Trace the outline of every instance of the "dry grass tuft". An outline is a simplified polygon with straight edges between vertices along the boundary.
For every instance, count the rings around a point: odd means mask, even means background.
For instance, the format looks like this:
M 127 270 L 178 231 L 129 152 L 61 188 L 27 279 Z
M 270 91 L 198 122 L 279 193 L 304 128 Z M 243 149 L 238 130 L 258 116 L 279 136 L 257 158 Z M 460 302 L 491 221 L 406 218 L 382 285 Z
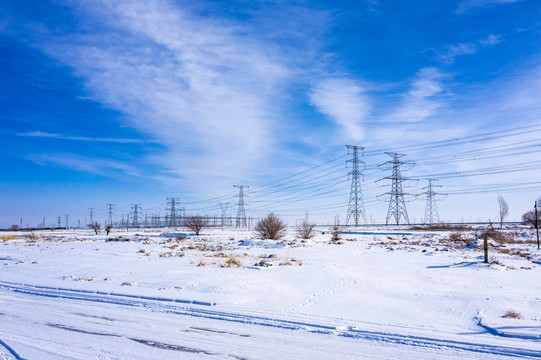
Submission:
M 230 255 L 222 266 L 223 267 L 239 267 L 243 266 L 241 262 L 235 257 L 231 256 Z
M 142 254 L 146 253 L 146 250 L 145 249 L 141 249 L 137 252 L 140 253 L 144 253 Z
M 510 309 L 505 312 L 504 317 L 509 318 L 517 319 L 521 319 L 524 317 L 519 312 Z
M 439 231 L 445 230 L 454 231 L 463 231 L 472 230 L 474 229 L 470 226 L 466 225 L 454 225 L 442 223 L 441 224 L 437 224 L 420 226 L 415 226 L 411 227 L 411 230 L 418 230 Z

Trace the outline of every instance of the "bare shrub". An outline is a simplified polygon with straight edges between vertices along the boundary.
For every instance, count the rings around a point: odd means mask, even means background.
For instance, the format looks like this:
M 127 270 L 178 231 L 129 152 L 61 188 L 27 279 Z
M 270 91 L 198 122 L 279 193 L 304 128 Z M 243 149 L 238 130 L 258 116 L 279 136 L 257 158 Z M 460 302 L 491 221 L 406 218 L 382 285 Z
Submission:
M 264 218 L 259 220 L 254 229 L 256 235 L 264 239 L 278 240 L 284 237 L 287 233 L 287 225 L 284 221 L 274 214 L 270 213 Z
M 90 224 L 89 223 L 89 227 L 94 230 L 96 235 L 99 235 L 99 231 L 101 227 L 101 224 L 97 223 L 99 222 L 95 222 Z
M 206 226 L 206 222 L 204 218 L 204 217 L 197 215 L 195 216 L 190 216 L 186 218 L 185 226 L 191 230 L 194 231 L 196 236 L 199 236 L 199 234 L 202 228 Z
M 510 309 L 505 312 L 504 317 L 509 318 L 517 319 L 521 319 L 524 317 L 520 313 L 514 310 Z
M 460 241 L 464 240 L 464 238 L 463 233 L 458 231 L 454 231 L 449 234 L 449 240 L 454 241 Z
M 315 233 L 314 229 L 316 225 L 305 221 L 304 220 L 301 224 L 296 226 L 296 236 L 300 237 L 303 239 L 310 239 L 314 237 Z
M 107 225 L 105 228 L 106 233 L 108 236 L 112 228 L 112 225 Z
M 19 225 L 13 224 L 15 225 L 12 225 L 9 229 L 9 230 L 14 231 L 18 231 L 19 229 Z
M 507 234 L 501 231 L 498 231 L 494 229 L 489 227 L 480 233 L 479 236 L 483 240 L 485 236 L 488 238 L 490 238 L 496 242 L 501 243 L 510 243 L 514 242 L 512 238 Z
M 337 242 L 342 239 L 341 238 L 342 229 L 338 226 L 336 225 L 331 228 L 331 241 L 333 242 Z

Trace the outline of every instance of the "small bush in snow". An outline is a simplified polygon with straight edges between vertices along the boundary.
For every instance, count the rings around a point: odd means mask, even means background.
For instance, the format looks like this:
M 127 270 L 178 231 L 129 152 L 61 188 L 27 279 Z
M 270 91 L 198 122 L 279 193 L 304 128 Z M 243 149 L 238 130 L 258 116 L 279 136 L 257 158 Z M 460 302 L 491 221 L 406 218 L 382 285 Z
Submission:
M 337 242 L 342 239 L 341 238 L 342 229 L 338 226 L 336 226 L 336 225 L 332 227 L 331 232 L 331 241 L 333 242 Z
M 512 309 L 509 310 L 508 309 L 504 315 L 504 317 L 508 318 L 519 319 L 523 319 L 522 314 L 514 310 L 510 310 Z
M 284 237 L 287 233 L 287 225 L 284 221 L 274 214 L 270 213 L 264 218 L 258 221 L 254 229 L 256 236 L 260 237 L 264 239 L 278 240 Z
M 304 220 L 301 224 L 296 226 L 296 236 L 297 236 L 303 239 L 310 239 L 314 237 L 315 233 L 314 229 L 316 224 L 312 224 L 305 221 Z

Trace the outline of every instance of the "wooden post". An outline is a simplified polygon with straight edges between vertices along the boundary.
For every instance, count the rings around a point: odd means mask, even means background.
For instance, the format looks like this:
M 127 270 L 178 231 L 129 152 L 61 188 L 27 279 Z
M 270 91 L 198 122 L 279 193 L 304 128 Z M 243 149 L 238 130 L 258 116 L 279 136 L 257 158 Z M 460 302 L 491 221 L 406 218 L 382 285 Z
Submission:
M 488 263 L 488 246 L 487 235 L 485 235 L 484 238 L 484 262 L 487 263 Z

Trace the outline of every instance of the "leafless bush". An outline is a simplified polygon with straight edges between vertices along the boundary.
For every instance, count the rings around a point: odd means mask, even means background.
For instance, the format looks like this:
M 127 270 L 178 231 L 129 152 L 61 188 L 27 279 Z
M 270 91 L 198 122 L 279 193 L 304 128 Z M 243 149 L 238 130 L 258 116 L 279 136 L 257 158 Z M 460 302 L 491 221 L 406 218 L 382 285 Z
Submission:
M 185 226 L 191 230 L 194 231 L 196 236 L 199 236 L 199 234 L 202 228 L 206 226 L 206 222 L 204 218 L 201 216 L 196 215 L 198 216 L 190 216 L 186 218 Z
M 94 230 L 96 235 L 99 235 L 99 231 L 101 227 L 101 224 L 97 223 L 99 222 L 96 222 L 92 223 L 88 226 Z
M 463 233 L 458 231 L 454 231 L 449 234 L 449 240 L 454 241 L 460 241 L 464 240 Z
M 273 213 L 269 213 L 265 218 L 259 220 L 254 229 L 256 235 L 264 239 L 279 240 L 287 234 L 287 224 L 277 216 Z
M 37 239 L 37 235 L 36 235 L 35 231 L 31 230 L 26 234 L 26 238 L 29 240 L 33 240 L 32 241 Z
M 11 231 L 18 231 L 19 229 L 19 225 L 14 224 L 14 226 L 13 224 L 10 228 Z
M 314 237 L 315 233 L 314 229 L 316 225 L 303 221 L 301 224 L 296 226 L 296 236 L 300 237 L 303 239 L 310 239 Z
M 105 228 L 106 233 L 108 236 L 112 228 L 112 225 L 107 225 Z
M 522 319 L 523 317 L 521 316 L 523 315 L 518 312 L 510 309 L 505 312 L 504 317 L 509 318 L 518 319 Z
M 336 225 L 331 228 L 331 241 L 336 242 L 340 240 L 341 240 L 341 236 L 342 230 L 339 226 Z

